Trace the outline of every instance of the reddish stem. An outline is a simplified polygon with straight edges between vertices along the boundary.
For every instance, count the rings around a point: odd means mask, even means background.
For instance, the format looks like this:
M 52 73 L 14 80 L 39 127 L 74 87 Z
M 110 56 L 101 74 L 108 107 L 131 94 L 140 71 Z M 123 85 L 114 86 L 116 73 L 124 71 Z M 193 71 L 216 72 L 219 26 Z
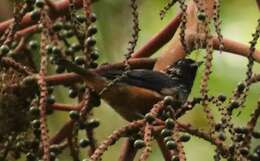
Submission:
M 83 80 L 84 79 L 80 76 L 74 73 L 66 73 L 62 74 L 57 74 L 50 76 L 46 77 L 46 82 L 47 80 L 48 85 L 54 85 L 67 84 L 79 82 Z M 129 60 L 129 63 L 131 67 L 131 69 L 136 69 L 141 68 L 146 69 L 150 69 L 152 68 L 154 64 L 156 59 L 140 58 L 138 59 L 133 59 Z M 124 63 L 122 62 L 119 63 L 111 64 L 100 66 L 98 69 L 94 70 L 94 72 L 101 73 L 108 70 L 115 69 L 123 69 L 124 67 Z
M 38 25 L 35 25 L 28 27 L 19 31 L 15 34 L 15 39 L 18 39 L 22 37 L 26 36 L 31 33 L 34 33 L 38 31 Z
M 249 51 L 249 46 L 245 44 L 232 40 L 228 39 L 224 38 L 226 39 L 223 39 L 224 47 L 224 51 L 239 55 L 243 56 L 248 57 Z M 214 49 L 219 49 L 219 41 L 217 37 L 214 37 L 213 41 L 213 45 Z M 258 50 L 256 50 L 253 56 L 256 61 L 259 62 L 260 62 L 260 51 Z
M 67 138 L 67 136 L 71 135 L 74 124 L 74 122 L 72 121 L 68 121 L 67 123 L 63 125 L 62 129 L 52 138 L 51 137 L 50 144 L 57 144 L 61 142 L 66 138 Z
M 172 156 L 170 152 L 165 145 L 165 144 L 162 138 L 158 137 L 159 138 L 156 138 L 157 143 L 159 146 L 162 153 L 164 157 L 165 161 L 171 161 Z
M 127 138 L 122 145 L 121 148 L 119 159 L 118 161 L 133 161 L 135 157 L 137 152 L 135 148 L 134 148 L 132 143 L 130 139 L 128 138 Z
M 80 106 L 81 108 L 81 104 L 72 105 L 57 103 L 55 103 L 49 106 L 49 107 L 56 110 L 63 111 L 73 111 L 71 110 L 76 111 L 80 111 L 81 110 Z
M 63 0 L 53 3 L 53 7 L 50 9 L 49 14 L 50 18 L 52 19 L 56 19 L 58 17 L 63 16 L 68 13 L 69 1 L 70 0 Z M 23 18 L 20 25 L 20 28 L 23 29 L 30 26 L 34 25 L 38 22 L 31 19 L 31 13 L 27 13 Z M 0 24 L 0 32 L 1 34 L 13 23 L 14 19 L 10 19 L 10 20 L 5 21 L 1 23 Z M 82 0 L 76 0 L 75 6 L 78 8 L 81 8 L 82 6 Z
M 181 21 L 181 13 L 179 13 L 169 24 L 158 33 L 151 38 L 146 44 L 132 55 L 132 58 L 149 57 L 164 45 L 171 39 L 177 30 Z

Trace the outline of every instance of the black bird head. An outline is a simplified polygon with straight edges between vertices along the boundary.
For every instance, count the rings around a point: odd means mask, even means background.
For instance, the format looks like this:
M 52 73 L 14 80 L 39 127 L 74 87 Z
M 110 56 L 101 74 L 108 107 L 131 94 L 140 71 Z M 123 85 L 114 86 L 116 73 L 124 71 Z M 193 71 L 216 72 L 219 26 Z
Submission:
M 191 59 L 181 59 L 176 62 L 176 63 L 172 65 L 168 68 L 167 73 L 173 79 L 177 79 L 182 82 L 188 86 L 192 86 L 194 80 L 199 66 L 203 63 L 201 62 L 197 62 Z

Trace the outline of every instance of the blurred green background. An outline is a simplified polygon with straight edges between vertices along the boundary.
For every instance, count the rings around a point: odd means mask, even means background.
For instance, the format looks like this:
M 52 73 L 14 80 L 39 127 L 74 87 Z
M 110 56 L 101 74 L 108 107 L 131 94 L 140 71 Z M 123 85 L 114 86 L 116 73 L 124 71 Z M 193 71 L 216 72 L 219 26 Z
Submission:
M 97 35 L 98 45 L 101 55 L 99 62 L 103 63 L 107 62 L 111 63 L 121 61 L 126 50 L 131 31 L 131 22 L 132 18 L 130 13 L 129 2 L 126 0 L 100 0 L 93 6 L 98 18 L 97 24 L 99 31 Z M 239 0 L 229 0 L 227 1 L 222 1 L 221 10 L 222 26 L 222 30 L 224 37 L 239 41 L 247 44 L 252 38 L 252 34 L 255 30 L 259 16 L 255 0 L 249 0 L 245 1 Z M 214 64 L 209 86 L 211 95 L 216 95 L 223 93 L 230 96 L 236 85 L 245 78 L 247 59 L 243 57 L 227 53 L 220 54 L 215 51 L 214 58 Z M 139 6 L 140 26 L 141 30 L 137 48 L 146 42 L 156 33 L 166 25 L 175 15 L 178 8 L 178 4 L 168 12 L 164 20 L 160 21 L 159 12 L 167 1 L 165 0 L 138 0 Z M 95 130 L 95 134 L 99 142 L 104 139 L 115 130 L 127 123 L 107 105 L 103 103 L 102 107 L 96 108 L 94 117 L 99 119 L 101 123 L 100 127 Z M 193 137 L 191 141 L 184 144 L 187 157 L 187 161 L 213 161 L 214 147 L 203 140 Z M 260 84 L 251 87 L 247 101 L 246 106 L 239 117 L 235 116 L 233 118 L 234 123 L 241 126 L 246 124 L 246 121 L 255 107 L 260 95 Z M 196 108 L 185 116 L 182 121 L 186 123 L 192 123 L 194 126 L 207 129 L 207 122 L 200 106 L 196 106 Z M 57 112 L 49 118 L 48 124 L 50 129 L 52 135 L 62 126 L 65 121 L 69 120 L 67 113 Z M 105 154 L 103 158 L 104 161 L 113 161 L 118 159 L 121 141 L 119 141 L 116 145 L 112 146 Z M 68 97 L 68 90 L 64 91 L 64 87 L 57 87 L 56 94 L 57 102 L 74 103 Z M 158 161 L 163 160 L 159 149 L 155 143 L 149 161 Z M 204 69 L 201 68 L 195 83 L 191 96 L 199 96 L 199 85 L 201 73 Z M 204 52 L 192 55 L 194 59 L 202 60 Z M 58 158 L 62 161 L 70 161 L 69 154 Z M 254 71 L 259 73 L 260 69 L 260 65 L 258 64 L 254 67 Z M 159 55 L 161 51 L 158 51 L 155 57 Z M 260 131 L 260 126 L 258 126 L 258 131 Z M 252 144 L 256 144 L 255 140 Z M 257 48 L 260 49 L 260 44 Z M 7 16 L 11 14 L 6 13 Z

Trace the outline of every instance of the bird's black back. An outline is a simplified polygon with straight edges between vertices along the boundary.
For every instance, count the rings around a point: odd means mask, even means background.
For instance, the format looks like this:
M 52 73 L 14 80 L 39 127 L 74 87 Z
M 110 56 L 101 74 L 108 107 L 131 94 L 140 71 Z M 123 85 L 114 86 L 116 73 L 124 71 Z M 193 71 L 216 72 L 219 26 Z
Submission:
M 129 85 L 136 86 L 144 88 L 153 90 L 159 92 L 163 88 L 171 88 L 172 86 L 176 86 L 177 83 L 178 85 L 178 81 L 171 78 L 165 74 L 160 72 L 144 69 L 135 69 L 137 70 L 132 70 L 126 73 L 127 74 L 118 81 L 118 82 L 123 83 L 125 83 Z M 124 71 L 122 70 L 111 70 L 113 71 L 108 71 L 105 73 L 103 73 L 103 76 L 110 80 L 112 80 L 122 75 Z
M 198 67 L 198 66 L 195 61 L 194 61 L 190 59 L 182 59 L 175 63 L 175 65 L 168 72 L 168 74 L 156 71 L 149 70 L 145 69 L 137 69 L 126 72 L 125 76 L 121 78 L 118 82 L 123 83 L 130 85 L 148 89 L 156 91 L 160 94 L 163 89 L 177 88 L 183 92 L 189 94 L 191 90 L 196 74 Z M 123 74 L 124 70 L 111 70 L 109 71 L 104 72 L 106 73 L 102 73 L 102 76 L 106 77 L 107 79 L 112 80 L 119 77 Z

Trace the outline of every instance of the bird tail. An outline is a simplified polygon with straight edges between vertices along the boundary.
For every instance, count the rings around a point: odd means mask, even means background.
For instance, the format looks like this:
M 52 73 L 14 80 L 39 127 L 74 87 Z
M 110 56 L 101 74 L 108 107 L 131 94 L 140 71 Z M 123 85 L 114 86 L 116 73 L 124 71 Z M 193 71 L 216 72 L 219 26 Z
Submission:
M 83 77 L 85 81 L 87 86 L 92 89 L 96 92 L 98 93 L 102 91 L 107 85 L 108 84 L 107 80 L 100 75 L 91 70 L 87 69 L 87 70 L 80 67 L 65 59 L 60 59 L 58 63 L 59 64 L 65 66 L 66 68 L 69 72 L 73 72 Z

